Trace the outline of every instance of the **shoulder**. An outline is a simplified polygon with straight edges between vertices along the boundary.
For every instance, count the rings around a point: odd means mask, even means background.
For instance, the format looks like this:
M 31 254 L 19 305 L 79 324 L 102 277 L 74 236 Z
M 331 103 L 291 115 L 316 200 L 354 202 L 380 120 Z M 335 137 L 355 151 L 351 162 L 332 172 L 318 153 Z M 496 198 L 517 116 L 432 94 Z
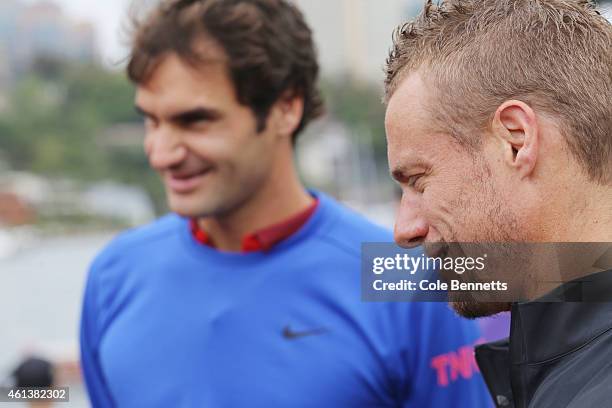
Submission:
M 590 341 L 566 356 L 562 357 L 538 389 L 533 397 L 534 406 L 566 406 L 570 408 L 611 406 L 609 402 L 612 398 L 612 389 L 610 385 L 612 381 L 612 329 L 607 329 L 606 331 L 594 337 Z M 555 400 L 548 397 L 552 394 L 557 395 Z M 565 388 L 560 389 L 559 384 L 566 384 Z M 547 405 L 547 402 L 552 400 L 556 402 Z
M 104 327 L 111 320 L 114 313 L 127 303 L 134 295 L 150 275 L 151 270 L 162 262 L 166 254 L 179 244 L 180 240 L 179 232 L 186 225 L 185 220 L 174 214 L 169 214 L 149 224 L 123 232 L 116 237 L 95 257 L 88 271 L 84 302 L 90 306 L 83 309 L 98 316 L 100 327 Z
M 168 214 L 148 224 L 122 232 L 108 243 L 96 257 L 92 264 L 92 270 L 102 269 L 117 262 L 122 258 L 139 257 L 148 252 L 154 251 L 158 247 L 167 247 L 171 241 L 175 240 L 181 229 L 185 224 L 184 220 L 176 214 Z
M 590 378 L 581 390 L 573 397 L 568 406 L 570 408 L 595 407 L 600 407 L 609 406 L 609 402 L 612 397 L 612 391 L 610 388 L 610 384 L 612 380 L 612 373 L 609 362 L 604 368 Z
M 388 229 L 374 223 L 362 215 L 340 203 L 334 199 L 322 193 L 318 193 L 322 205 L 326 215 L 330 220 L 327 227 L 320 232 L 319 238 L 331 246 L 339 250 L 355 256 L 360 256 L 361 244 L 369 242 L 382 242 L 393 243 L 393 237 L 392 232 Z

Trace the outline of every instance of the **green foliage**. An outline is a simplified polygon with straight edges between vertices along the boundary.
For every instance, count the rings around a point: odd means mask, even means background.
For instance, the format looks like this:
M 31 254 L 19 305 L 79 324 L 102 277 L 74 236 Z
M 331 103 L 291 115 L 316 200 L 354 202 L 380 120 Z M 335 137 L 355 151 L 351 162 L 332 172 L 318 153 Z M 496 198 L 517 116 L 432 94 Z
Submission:
M 111 124 L 141 121 L 133 108 L 134 89 L 121 72 L 111 72 L 97 66 L 85 65 L 69 65 L 59 60 L 41 59 L 35 63 L 31 71 L 16 82 L 12 87 L 7 110 L 0 113 L 0 151 L 11 168 L 52 176 L 65 176 L 82 181 L 106 180 L 110 179 L 144 186 L 155 200 L 156 208 L 161 212 L 164 208 L 163 190 L 156 174 L 150 170 L 142 149 L 110 148 L 100 136 Z
M 386 167 L 386 144 L 384 124 L 385 108 L 382 102 L 382 87 L 369 83 L 353 81 L 347 78 L 335 78 L 331 80 L 323 80 L 322 89 L 329 114 L 347 125 L 351 131 L 357 143 L 362 143 L 373 146 L 377 162 Z

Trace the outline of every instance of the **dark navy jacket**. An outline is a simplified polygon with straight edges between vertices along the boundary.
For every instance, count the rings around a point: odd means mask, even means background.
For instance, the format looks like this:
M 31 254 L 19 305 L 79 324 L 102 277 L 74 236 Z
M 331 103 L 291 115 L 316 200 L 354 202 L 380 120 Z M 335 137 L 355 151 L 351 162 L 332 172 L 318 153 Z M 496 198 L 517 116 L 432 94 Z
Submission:
M 612 270 L 591 275 L 563 285 L 552 294 L 558 300 L 560 296 L 565 302 L 533 302 L 515 303 L 512 307 L 510 339 L 481 345 L 476 348 L 476 359 L 497 406 L 507 408 L 587 408 L 612 407 Z

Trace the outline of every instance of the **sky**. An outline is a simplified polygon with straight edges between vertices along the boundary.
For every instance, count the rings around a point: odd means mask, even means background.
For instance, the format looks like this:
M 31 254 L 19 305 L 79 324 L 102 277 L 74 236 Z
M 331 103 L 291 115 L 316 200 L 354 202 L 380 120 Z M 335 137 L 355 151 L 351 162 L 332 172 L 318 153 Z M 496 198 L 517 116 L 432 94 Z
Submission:
M 125 22 L 128 9 L 134 3 L 151 1 L 153 0 L 51 0 L 61 6 L 65 13 L 69 16 L 79 20 L 86 20 L 92 22 L 96 28 L 100 50 L 103 62 L 106 66 L 111 67 L 116 66 L 116 63 L 124 58 L 127 54 L 127 49 L 122 45 L 121 28 Z M 612 20 L 612 5 L 606 5 L 605 15 Z M 40 0 L 22 0 L 27 3 L 34 3 Z
M 125 17 L 132 0 L 51 0 L 60 6 L 66 15 L 77 20 L 84 20 L 94 23 L 98 38 L 99 47 L 103 61 L 106 66 L 112 67 L 116 61 L 123 59 L 127 55 L 127 50 L 122 44 L 120 33 L 121 24 L 125 21 Z M 25 3 L 35 3 L 39 0 L 25 0 Z

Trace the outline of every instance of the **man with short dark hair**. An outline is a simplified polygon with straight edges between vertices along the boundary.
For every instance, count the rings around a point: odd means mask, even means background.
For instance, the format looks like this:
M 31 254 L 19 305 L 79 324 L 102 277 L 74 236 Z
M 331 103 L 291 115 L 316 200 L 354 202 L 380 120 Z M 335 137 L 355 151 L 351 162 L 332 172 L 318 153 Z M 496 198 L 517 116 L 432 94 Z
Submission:
M 386 83 L 388 157 L 392 175 L 402 187 L 403 195 L 395 229 L 395 241 L 405 247 L 420 245 L 446 253 L 477 243 L 507 255 L 488 273 L 512 282 L 514 299 L 489 297 L 486 302 L 480 293 L 448 293 L 453 307 L 462 315 L 473 318 L 512 310 L 510 341 L 477 347 L 478 364 L 499 407 L 609 407 L 612 394 L 612 303 L 596 303 L 612 300 L 612 127 L 612 26 L 589 1 L 567 0 L 448 0 L 436 5 L 429 0 L 420 16 L 397 29 L 388 63 Z
M 321 193 L 305 190 L 296 173 L 293 156 L 294 140 L 305 125 L 323 111 L 316 83 L 318 70 L 311 34 L 299 11 L 285 0 L 165 1 L 136 27 L 128 74 L 137 85 L 136 106 L 146 119 L 145 149 L 151 165 L 160 173 L 166 185 L 168 204 L 173 213 L 147 226 L 122 234 L 97 257 L 90 271 L 84 301 L 81 334 L 83 372 L 94 407 L 449 407 L 479 407 L 489 399 L 470 352 L 465 353 L 479 338 L 473 323 L 459 320 L 444 304 L 365 304 L 360 301 L 360 246 L 362 241 L 390 241 L 390 235 Z

